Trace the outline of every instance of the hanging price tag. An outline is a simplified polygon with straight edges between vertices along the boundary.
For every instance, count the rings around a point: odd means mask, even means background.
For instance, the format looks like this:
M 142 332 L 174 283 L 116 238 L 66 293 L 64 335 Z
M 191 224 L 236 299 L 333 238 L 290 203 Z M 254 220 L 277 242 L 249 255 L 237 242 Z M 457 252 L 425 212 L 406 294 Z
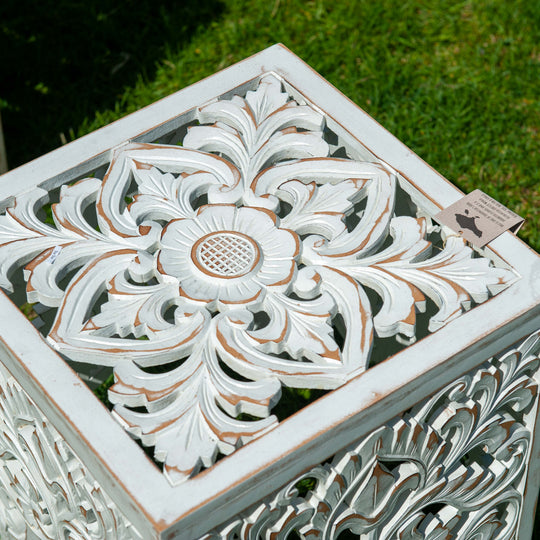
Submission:
M 506 231 L 517 233 L 525 220 L 483 192 L 477 189 L 434 216 L 436 221 L 449 227 L 475 246 L 481 248 Z

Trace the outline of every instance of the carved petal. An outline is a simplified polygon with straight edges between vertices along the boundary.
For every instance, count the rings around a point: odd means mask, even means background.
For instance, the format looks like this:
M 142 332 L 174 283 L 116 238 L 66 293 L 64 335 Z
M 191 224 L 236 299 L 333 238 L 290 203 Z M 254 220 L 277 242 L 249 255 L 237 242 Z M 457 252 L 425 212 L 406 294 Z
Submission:
M 295 179 L 304 183 L 315 182 L 319 184 L 337 184 L 350 179 L 358 190 L 358 197 L 367 196 L 367 204 L 360 221 L 350 233 L 344 230 L 328 242 L 323 238 L 313 238 L 304 243 L 305 247 L 303 257 L 307 264 L 326 264 L 322 258 L 329 257 L 342 258 L 348 256 L 355 256 L 360 253 L 364 256 L 368 255 L 385 240 L 393 210 L 395 191 L 395 177 L 380 165 L 373 163 L 362 163 L 344 159 L 327 158 L 323 159 L 307 159 L 275 166 L 264 171 L 253 180 L 251 187 L 252 193 L 247 193 L 245 199 L 247 204 L 264 206 L 274 210 L 277 205 L 277 199 L 267 198 L 265 194 L 276 195 L 285 183 Z
M 101 231 L 110 231 L 121 236 L 140 236 L 139 225 L 125 206 L 124 198 L 129 188 L 132 176 L 137 169 L 150 169 L 155 166 L 161 171 L 179 174 L 184 172 L 191 173 L 203 171 L 213 175 L 217 180 L 217 185 L 212 187 L 216 190 L 233 188 L 240 180 L 240 175 L 238 171 L 233 165 L 219 157 L 176 146 L 131 144 L 117 151 L 104 178 L 102 188 L 97 204 L 98 221 Z
M 323 294 L 322 300 L 313 304 L 319 308 L 329 303 L 329 296 L 335 301 L 336 310 L 343 318 L 346 330 L 345 341 L 341 355 L 325 329 L 320 336 L 310 336 L 308 323 L 300 311 L 303 302 L 292 302 L 279 306 L 277 298 L 270 302 L 271 316 L 275 320 L 271 324 L 270 336 L 274 336 L 281 330 L 286 349 L 299 352 L 305 347 L 309 339 L 316 339 L 316 343 L 312 343 L 320 353 L 313 357 L 313 363 L 294 361 L 264 353 L 263 350 L 273 350 L 270 340 L 265 342 L 257 332 L 247 332 L 252 316 L 246 312 L 235 321 L 230 320 L 228 324 L 220 324 L 218 328 L 219 353 L 222 358 L 233 370 L 250 379 L 257 379 L 263 374 L 274 375 L 287 385 L 306 388 L 334 388 L 366 368 L 372 341 L 372 327 L 367 297 L 360 287 L 350 278 L 333 270 L 319 267 L 302 270 L 294 289 L 304 296 L 307 290 L 311 295 L 315 289 Z M 296 338 L 298 343 L 288 342 Z
M 88 313 L 101 293 L 106 291 L 106 283 L 128 267 L 135 274 L 140 273 L 137 257 L 143 257 L 141 253 L 125 250 L 102 256 L 79 272 L 70 285 L 59 309 L 51 331 L 47 338 L 53 347 L 78 361 L 107 365 L 114 365 L 122 361 L 136 358 L 141 365 L 152 365 L 170 362 L 190 352 L 199 334 L 209 322 L 210 316 L 205 310 L 187 314 L 177 320 L 175 326 L 149 335 L 149 340 L 127 340 L 120 338 L 101 336 L 95 321 L 88 325 Z
M 261 80 L 256 91 L 248 92 L 245 99 L 235 96 L 230 100 L 223 100 L 209 104 L 199 109 L 198 117 L 201 124 L 211 124 L 191 127 L 183 141 L 184 147 L 223 154 L 228 157 L 242 173 L 244 190 L 263 167 L 287 159 L 328 156 L 329 148 L 322 135 L 324 117 L 307 105 L 297 105 L 294 101 L 290 101 L 287 93 L 281 92 L 281 84 L 274 76 L 267 76 Z M 299 133 L 296 128 L 307 130 Z
M 65 275 L 73 270 L 83 266 L 94 258 L 107 252 L 129 248 L 134 249 L 147 249 L 157 242 L 157 231 L 150 225 L 146 235 L 127 239 L 113 234 L 108 236 L 104 235 L 89 224 L 83 214 L 86 207 L 94 203 L 102 182 L 93 178 L 86 178 L 71 186 L 63 186 L 60 193 L 60 202 L 52 206 L 52 213 L 57 229 L 54 229 L 36 219 L 36 206 L 43 203 L 45 197 L 36 198 L 24 197 L 20 201 L 24 204 L 13 209 L 13 216 L 9 214 L 3 217 L 5 226 L 11 225 L 15 234 L 22 238 L 0 248 L 5 253 L 0 253 L 0 257 L 4 257 L 3 266 L 7 270 L 14 262 L 19 264 L 30 257 L 36 257 L 25 267 L 25 277 L 28 282 L 27 292 L 29 302 L 39 301 L 48 306 L 58 306 L 64 294 L 57 284 Z
M 303 258 L 310 264 L 326 264 L 328 258 L 342 259 L 348 257 L 367 256 L 382 244 L 386 238 L 390 221 L 393 213 L 395 192 L 395 177 L 387 172 L 384 168 L 376 164 L 368 163 L 359 163 L 342 160 L 321 160 L 321 162 L 312 162 L 314 171 L 318 171 L 323 177 L 318 179 L 319 184 L 322 178 L 329 182 L 341 176 L 344 179 L 349 178 L 368 179 L 365 185 L 367 204 L 359 222 L 351 232 L 345 231 L 328 242 L 324 239 L 308 238 L 305 244 L 306 249 Z M 260 178 L 264 183 L 271 182 L 270 188 L 276 180 L 272 178 L 264 179 L 262 174 Z M 295 165 L 285 166 L 293 170 Z M 363 182 L 358 185 L 363 186 Z
M 425 295 L 431 298 L 440 309 L 429 321 L 429 330 L 434 331 L 460 315 L 464 309 L 470 309 L 471 301 L 480 302 L 487 300 L 489 292 L 496 293 L 515 279 L 515 274 L 509 270 L 492 267 L 487 259 L 473 257 L 473 253 L 463 240 L 453 236 L 448 237 L 444 249 L 431 258 L 427 258 L 431 250 L 431 243 L 425 240 L 426 232 L 425 221 L 407 217 L 396 217 L 390 221 L 390 233 L 394 241 L 389 247 L 379 253 L 366 257 L 343 256 L 334 258 L 317 253 L 318 247 L 323 241 L 310 236 L 304 242 L 302 260 L 327 265 L 347 273 L 363 284 L 375 290 L 382 297 L 383 305 L 373 320 L 379 336 L 386 337 L 401 333 L 409 342 L 414 340 L 415 332 L 416 310 L 425 311 Z

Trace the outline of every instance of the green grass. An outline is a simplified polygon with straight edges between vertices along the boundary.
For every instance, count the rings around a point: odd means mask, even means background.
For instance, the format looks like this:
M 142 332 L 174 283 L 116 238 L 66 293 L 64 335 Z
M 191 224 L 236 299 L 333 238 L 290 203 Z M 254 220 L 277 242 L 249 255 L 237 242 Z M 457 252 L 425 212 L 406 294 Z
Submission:
M 39 133 L 41 125 L 57 121 L 48 140 L 51 148 L 60 144 L 59 134 L 80 136 L 190 84 L 276 42 L 283 42 L 429 163 L 466 192 L 478 187 L 527 219 L 520 236 L 538 251 L 540 246 L 537 210 L 540 202 L 540 103 L 538 98 L 540 78 L 540 3 L 527 1 L 441 1 L 434 3 L 411 1 L 346 2 L 284 0 L 216 1 L 186 2 L 182 10 L 166 8 L 163 2 L 153 10 L 143 1 L 140 8 L 122 10 L 107 0 L 102 0 L 85 14 L 83 4 L 68 2 L 71 27 L 77 27 L 75 17 L 85 15 L 76 54 L 92 52 L 90 81 L 81 69 L 78 80 L 73 80 L 78 105 L 72 119 L 47 106 L 57 95 L 69 100 L 58 65 L 53 71 L 51 81 L 43 71 L 34 79 L 28 73 L 25 88 L 30 88 L 43 109 L 32 114 L 34 131 Z M 13 151 L 19 161 L 33 157 L 32 148 L 11 137 L 7 126 L 8 158 Z M 18 112 L 22 119 L 24 107 L 12 105 L 2 114 L 12 126 Z M 74 69 L 69 50 L 63 49 L 60 61 Z M 85 40 L 98 39 L 106 46 L 84 47 Z M 36 29 L 31 43 L 43 41 Z M 11 25 L 4 17 L 4 37 Z M 121 65 L 127 53 L 131 60 Z M 107 96 L 107 80 L 112 85 Z
M 478 187 L 528 220 L 519 235 L 536 250 L 540 250 L 539 216 L 537 210 L 540 205 L 540 3 L 527 1 L 485 1 L 469 2 L 444 1 L 436 3 L 391 1 L 368 2 L 278 1 L 272 2 L 227 1 L 222 15 L 208 24 L 201 24 L 189 43 L 170 44 L 151 79 L 140 77 L 136 83 L 125 90 L 114 108 L 98 111 L 79 126 L 77 134 L 81 135 L 169 94 L 278 41 L 284 43 L 441 173 L 466 192 Z
M 109 377 L 93 390 L 94 393 L 98 398 L 107 408 L 112 409 L 112 405 L 108 398 L 108 390 L 114 383 L 114 376 L 112 373 Z

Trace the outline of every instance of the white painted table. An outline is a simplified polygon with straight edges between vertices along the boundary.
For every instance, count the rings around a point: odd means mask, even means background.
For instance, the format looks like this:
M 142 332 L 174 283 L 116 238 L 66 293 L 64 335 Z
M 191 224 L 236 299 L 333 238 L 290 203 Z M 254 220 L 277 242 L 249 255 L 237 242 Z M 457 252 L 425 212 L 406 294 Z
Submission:
M 481 250 L 473 249 L 459 236 L 431 219 L 463 194 L 285 48 L 276 46 L 1 177 L 0 282 L 9 295 L 0 295 L 0 525 L 6 538 L 338 538 L 343 533 L 367 539 L 530 538 L 539 482 L 538 441 L 534 436 L 538 410 L 540 257 L 508 232 Z M 113 373 L 112 414 L 90 390 Z M 282 394 L 299 398 L 322 397 L 297 411 L 283 402 Z M 35 329 L 8 297 L 16 303 L 33 303 Z

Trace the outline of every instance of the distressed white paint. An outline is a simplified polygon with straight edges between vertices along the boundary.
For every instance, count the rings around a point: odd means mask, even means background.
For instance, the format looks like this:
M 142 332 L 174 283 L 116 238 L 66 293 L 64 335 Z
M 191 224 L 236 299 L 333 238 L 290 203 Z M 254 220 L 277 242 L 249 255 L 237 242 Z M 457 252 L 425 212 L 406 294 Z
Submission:
M 95 480 L 92 474 L 17 382 L 0 363 L 0 535 L 13 539 L 55 540 L 59 538 L 82 538 L 90 540 L 135 540 L 142 537 Z
M 491 270 L 483 269 L 483 277 L 464 293 L 459 280 L 471 261 L 468 249 L 451 237 L 439 256 L 441 267 L 424 251 L 423 218 L 456 200 L 461 194 L 405 147 L 282 47 L 275 47 L 117 123 L 8 174 L 0 187 L 4 206 L 18 198 L 19 203 L 5 223 L 14 240 L 24 240 L 25 249 L 11 251 L 4 268 L 44 255 L 28 271 L 30 297 L 64 311 L 52 342 L 60 335 L 64 354 L 76 355 L 83 345 L 92 361 L 115 364 L 98 340 L 116 339 L 115 349 L 130 331 L 138 332 L 133 310 L 117 309 L 127 297 L 144 305 L 143 318 L 155 325 L 167 351 L 182 346 L 160 320 L 160 306 L 168 304 L 176 276 L 172 276 L 133 294 L 136 280 L 149 280 L 165 223 L 181 219 L 199 220 L 190 201 L 206 190 L 209 205 L 237 203 L 240 209 L 258 207 L 274 213 L 276 199 L 291 205 L 291 211 L 276 223 L 276 230 L 289 230 L 295 235 L 320 236 L 321 245 L 304 244 L 295 260 L 306 266 L 296 276 L 295 302 L 309 302 L 313 272 L 344 272 L 356 280 L 343 297 L 327 278 L 320 308 L 327 302 L 344 311 L 356 296 L 361 299 L 362 286 L 378 286 L 385 303 L 374 319 L 375 332 L 410 342 L 415 338 L 414 326 L 404 315 L 423 302 L 410 302 L 411 286 L 439 302 L 439 314 L 431 319 L 431 330 L 441 329 L 364 373 L 213 466 L 211 470 L 174 487 L 144 456 L 85 389 L 75 386 L 73 375 L 6 300 L 0 297 L 2 338 L 9 352 L 3 361 L 67 439 L 145 537 L 163 534 L 192 539 L 253 503 L 253 499 L 270 493 L 310 466 L 320 462 L 539 326 L 540 270 L 539 257 L 507 233 L 483 252 L 501 268 L 514 267 L 520 279 L 489 301 L 458 317 L 470 300 L 482 302 L 505 273 L 490 281 Z M 84 284 L 98 289 L 113 282 L 120 269 L 129 267 L 127 281 L 118 277 L 109 307 L 101 312 L 102 335 L 94 328 L 96 337 L 80 341 L 87 306 L 78 307 L 75 299 L 88 298 L 75 282 L 67 296 L 57 286 L 56 277 L 79 261 L 88 267 L 94 259 L 100 270 L 85 274 Z M 282 132 L 267 148 L 258 147 L 262 140 L 274 137 L 271 121 L 263 131 L 246 130 L 245 106 L 256 93 L 260 74 L 272 72 L 299 104 L 285 106 L 280 117 Z M 64 188 L 56 214 L 56 226 L 45 229 L 35 221 L 34 206 L 49 188 L 71 181 L 112 160 L 109 172 Z M 321 201 L 346 214 L 355 191 L 365 198 L 369 219 L 360 220 L 353 234 L 344 234 L 341 218 L 323 215 Z M 394 174 L 419 207 L 419 215 L 395 217 L 384 210 Z M 127 141 L 151 142 L 198 116 L 203 125 L 191 128 L 182 147 L 126 145 Z M 321 160 L 327 150 L 319 135 L 324 123 L 337 133 L 352 159 Z M 169 361 L 148 339 L 118 351 L 129 358 L 148 359 L 151 365 Z M 125 178 L 134 168 L 147 178 L 136 184 L 144 189 L 126 210 L 123 205 Z M 531 515 L 538 484 L 538 464 L 533 460 L 523 507 Z M 264 306 L 274 314 L 299 310 L 294 301 L 281 307 L 265 292 Z M 98 231 L 86 223 L 82 209 L 99 201 Z M 381 258 L 380 243 L 387 234 L 394 236 L 395 258 L 387 251 Z M 349 376 L 366 360 L 350 354 Z M 520 523 L 520 538 L 530 536 L 531 520 Z M 366 241 L 359 257 L 341 257 Z M 133 166 L 151 154 L 146 163 L 161 172 L 155 177 L 151 168 Z M 291 122 L 297 112 L 302 131 L 294 135 Z M 43 264 L 58 247 L 63 247 L 48 269 Z M 217 317 L 202 316 L 201 322 L 232 314 L 224 308 Z M 119 321 L 117 338 L 105 335 Z M 183 315 L 195 325 L 194 312 L 184 309 Z M 244 129 L 244 138 L 233 138 L 231 130 Z M 257 167 L 274 165 L 255 179 Z M 300 135 L 309 148 L 293 147 Z M 198 314 L 215 313 L 212 306 L 197 310 Z M 227 146 L 223 158 L 211 153 Z M 274 162 L 264 155 L 274 147 Z M 269 389 L 258 395 L 264 404 Z M 173 212 L 194 212 L 184 218 Z M 455 286 L 446 286 L 451 274 Z
M 110 393 L 115 415 L 130 433 L 155 449 L 155 458 L 165 463 L 165 473 L 173 484 L 184 480 L 204 466 L 211 466 L 219 453 L 227 455 L 277 424 L 270 408 L 279 400 L 282 383 L 292 387 L 334 389 L 367 369 L 374 333 L 381 337 L 397 336 L 403 341 L 415 341 L 416 310 L 424 311 L 427 295 L 440 309 L 430 320 L 429 330 L 437 330 L 470 306 L 505 288 L 516 277 L 509 270 L 493 267 L 487 259 L 475 258 L 462 239 L 449 235 L 441 252 L 433 254 L 425 218 L 394 215 L 395 177 L 384 165 L 333 157 L 323 135 L 324 115 L 291 99 L 275 76 L 263 77 L 256 90 L 199 108 L 197 115 L 202 125 L 191 127 L 179 147 L 160 145 L 131 145 L 120 148 L 103 179 L 89 178 L 61 188 L 60 201 L 51 208 L 55 227 L 42 223 L 35 214 L 48 194 L 38 189 L 20 196 L 0 219 L 0 280 L 7 289 L 12 268 L 25 263 L 28 299 L 59 309 L 47 338 L 54 348 L 78 362 L 112 365 L 117 381 Z M 384 303 L 375 318 L 363 285 L 376 291 Z M 334 316 L 343 317 L 346 338 L 341 350 L 335 340 Z M 164 373 L 147 373 L 140 368 L 164 365 L 185 358 L 181 365 Z M 74 268 L 78 270 L 63 291 L 58 285 L 61 278 Z M 346 219 L 365 198 L 365 204 L 353 226 Z M 240 382 L 223 372 L 220 361 L 247 380 Z M 94 203 L 97 227 L 92 227 L 84 213 Z M 108 292 L 108 301 L 93 307 L 103 290 Z M 264 312 L 269 322 L 258 328 L 256 319 Z M 237 420 L 239 414 L 249 414 L 262 420 Z M 173 306 L 174 320 L 165 320 L 164 313 Z M 131 407 L 146 407 L 147 413 L 133 412 Z
M 367 540 L 467 538 L 498 540 L 516 539 L 523 500 L 521 482 L 527 471 L 538 401 L 538 370 L 540 363 L 540 333 L 536 333 L 496 358 L 492 358 L 448 385 L 440 391 L 338 453 L 329 464 L 320 465 L 295 478 L 279 491 L 203 538 L 255 540 L 262 537 L 285 540 L 292 531 L 297 531 L 302 539 L 335 540 L 345 530 Z M 306 493 L 297 493 L 303 482 Z M 522 414 L 532 410 L 532 415 Z

